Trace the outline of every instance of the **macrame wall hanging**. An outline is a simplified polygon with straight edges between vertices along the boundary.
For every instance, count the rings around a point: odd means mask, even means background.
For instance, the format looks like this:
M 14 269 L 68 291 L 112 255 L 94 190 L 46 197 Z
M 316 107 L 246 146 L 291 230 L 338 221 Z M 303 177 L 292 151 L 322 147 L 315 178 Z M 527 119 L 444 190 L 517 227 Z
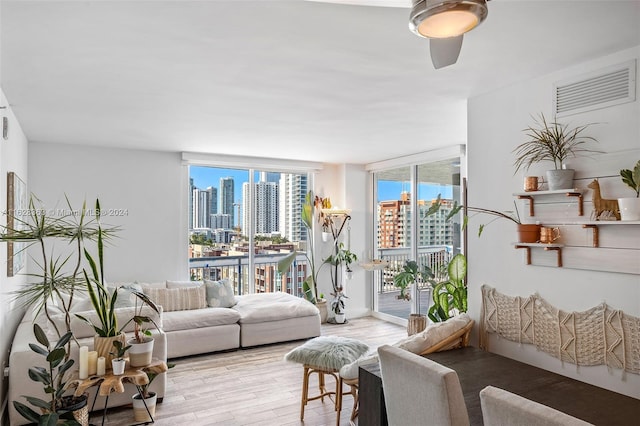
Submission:
M 586 311 L 580 312 L 565 312 L 553 306 L 536 294 L 528 297 L 511 297 L 500 293 L 490 286 L 482 285 L 483 302 L 480 325 L 480 347 L 488 350 L 488 333 L 495 333 L 507 340 L 535 345 L 538 349 L 564 361 L 583 366 L 604 365 L 640 375 L 640 318 L 628 315 L 603 303 Z

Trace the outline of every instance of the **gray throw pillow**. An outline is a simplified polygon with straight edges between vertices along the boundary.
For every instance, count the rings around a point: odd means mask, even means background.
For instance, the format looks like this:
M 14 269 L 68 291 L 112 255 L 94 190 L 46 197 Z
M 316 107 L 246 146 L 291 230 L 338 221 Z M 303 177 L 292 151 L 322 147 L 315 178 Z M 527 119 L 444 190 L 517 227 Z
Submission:
M 207 305 L 210 307 L 216 307 L 229 308 L 235 305 L 237 301 L 234 294 L 234 290 L 231 284 L 227 279 L 225 279 L 218 281 L 203 280 L 206 287 L 206 291 Z

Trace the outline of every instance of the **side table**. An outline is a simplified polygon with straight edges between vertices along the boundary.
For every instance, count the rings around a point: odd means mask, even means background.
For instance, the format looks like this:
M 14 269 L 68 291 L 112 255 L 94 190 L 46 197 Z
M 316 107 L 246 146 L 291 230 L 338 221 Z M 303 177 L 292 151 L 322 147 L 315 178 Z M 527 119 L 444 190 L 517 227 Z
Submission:
M 150 372 L 158 374 L 166 372 L 168 368 L 166 362 L 157 360 L 144 367 L 128 367 L 122 375 L 115 375 L 110 372 L 102 376 L 91 376 L 86 379 L 77 379 L 70 381 L 70 386 L 76 386 L 75 395 L 81 395 L 88 389 L 95 386 L 99 386 L 98 392 L 96 392 L 90 411 L 93 411 L 98 395 L 105 397 L 102 419 L 103 426 L 106 415 L 109 396 L 112 392 L 125 393 L 124 383 L 129 383 L 134 384 L 139 393 L 143 392 L 141 387 L 149 383 L 147 373 Z M 151 420 L 142 424 L 154 423 L 153 417 L 147 406 L 145 401 L 143 400 L 144 405 Z

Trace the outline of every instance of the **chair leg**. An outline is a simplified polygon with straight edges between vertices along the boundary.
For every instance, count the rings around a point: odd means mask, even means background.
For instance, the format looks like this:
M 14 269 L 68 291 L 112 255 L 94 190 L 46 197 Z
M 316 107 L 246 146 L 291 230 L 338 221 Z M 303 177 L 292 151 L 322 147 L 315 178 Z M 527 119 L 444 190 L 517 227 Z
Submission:
M 359 401 L 358 396 L 359 390 L 357 384 L 351 384 L 350 387 L 351 393 L 353 397 L 354 401 L 352 412 L 350 419 L 351 422 L 354 422 L 358 415 Z
M 303 381 L 302 394 L 301 399 L 301 403 L 300 420 L 303 421 L 304 419 L 304 415 L 305 405 L 307 404 L 308 392 L 309 378 L 310 374 L 309 367 L 304 367 Z

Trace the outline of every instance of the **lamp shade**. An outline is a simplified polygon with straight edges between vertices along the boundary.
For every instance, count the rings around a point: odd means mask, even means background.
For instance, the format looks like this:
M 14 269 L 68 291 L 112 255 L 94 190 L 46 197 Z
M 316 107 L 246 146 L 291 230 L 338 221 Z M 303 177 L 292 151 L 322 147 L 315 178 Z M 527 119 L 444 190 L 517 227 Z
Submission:
M 486 18 L 488 11 L 485 0 L 413 0 L 413 7 L 410 16 L 409 26 L 411 31 L 420 36 L 428 38 L 446 38 L 459 36 L 469 31 L 474 28 Z

